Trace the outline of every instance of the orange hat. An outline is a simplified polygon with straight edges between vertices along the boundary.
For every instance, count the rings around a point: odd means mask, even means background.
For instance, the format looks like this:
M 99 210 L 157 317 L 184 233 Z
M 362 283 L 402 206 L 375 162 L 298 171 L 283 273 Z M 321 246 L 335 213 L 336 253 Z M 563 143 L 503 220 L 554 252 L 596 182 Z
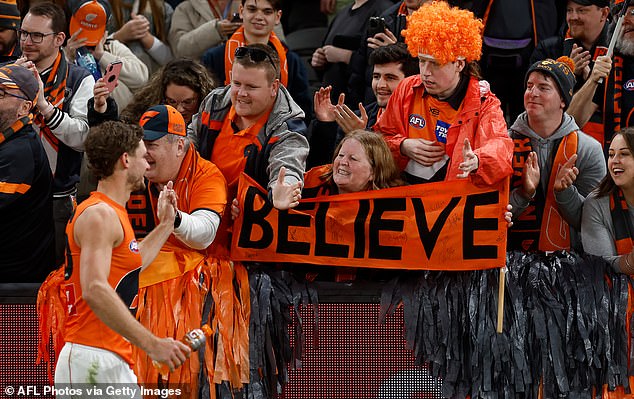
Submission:
M 103 37 L 106 28 L 107 18 L 107 13 L 105 8 L 100 2 L 93 0 L 94 1 L 85 2 L 75 11 L 70 20 L 69 33 L 72 35 L 80 29 L 82 29 L 77 39 L 86 38 L 85 46 L 96 46 Z
M 185 137 L 187 133 L 185 123 L 182 114 L 173 107 L 169 105 L 156 105 L 149 108 L 141 117 L 139 123 L 144 131 L 144 140 L 151 141 L 157 140 L 168 134 L 173 134 L 179 136 Z

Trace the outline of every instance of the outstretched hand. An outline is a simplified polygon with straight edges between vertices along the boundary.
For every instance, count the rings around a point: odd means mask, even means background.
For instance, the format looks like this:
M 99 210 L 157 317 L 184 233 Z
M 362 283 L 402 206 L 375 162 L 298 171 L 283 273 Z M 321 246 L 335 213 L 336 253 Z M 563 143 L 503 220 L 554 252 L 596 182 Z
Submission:
M 335 106 L 335 120 L 344 132 L 348 134 L 357 129 L 365 129 L 368 121 L 368 115 L 361 102 L 358 105 L 361 117 L 357 116 L 349 107 L 342 102 Z
M 272 189 L 272 198 L 274 207 L 279 210 L 286 210 L 297 206 L 301 197 L 302 182 L 298 182 L 293 184 L 289 184 L 285 183 L 284 179 L 286 171 L 286 167 L 281 167 L 277 180 Z
M 459 168 L 462 172 L 457 175 L 458 178 L 466 178 L 471 173 L 478 169 L 479 165 L 479 160 L 477 156 L 471 148 L 469 140 L 466 137 L 463 144 L 462 154 L 463 156 L 463 162 L 459 164 Z

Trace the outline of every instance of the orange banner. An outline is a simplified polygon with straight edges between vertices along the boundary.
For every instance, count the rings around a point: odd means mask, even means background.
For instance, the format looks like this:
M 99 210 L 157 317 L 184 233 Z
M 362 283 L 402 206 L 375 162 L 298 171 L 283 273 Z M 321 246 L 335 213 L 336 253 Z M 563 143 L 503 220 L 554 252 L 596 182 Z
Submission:
M 417 185 L 302 200 L 299 206 L 289 211 L 277 211 L 267 199 L 267 193 L 246 175 L 242 175 L 239 184 L 238 198 L 241 208 L 240 215 L 234 222 L 231 254 L 233 260 L 249 261 L 305 263 L 322 265 L 401 269 L 451 270 L 474 270 L 501 267 L 505 265 L 507 230 L 504 214 L 509 194 L 508 178 L 495 187 L 477 187 L 466 180 Z

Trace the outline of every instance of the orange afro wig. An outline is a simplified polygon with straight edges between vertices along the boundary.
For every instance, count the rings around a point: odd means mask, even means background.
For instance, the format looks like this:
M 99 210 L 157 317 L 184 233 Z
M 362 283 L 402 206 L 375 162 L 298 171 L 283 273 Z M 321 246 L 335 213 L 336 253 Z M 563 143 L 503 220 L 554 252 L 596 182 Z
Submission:
M 405 38 L 405 42 L 411 55 L 416 57 L 420 54 L 432 55 L 441 65 L 463 58 L 468 62 L 479 60 L 481 55 L 483 24 L 472 12 L 454 7 L 450 7 L 445 1 L 434 1 L 422 5 L 419 9 L 407 17 L 407 29 L 403 30 L 402 34 Z

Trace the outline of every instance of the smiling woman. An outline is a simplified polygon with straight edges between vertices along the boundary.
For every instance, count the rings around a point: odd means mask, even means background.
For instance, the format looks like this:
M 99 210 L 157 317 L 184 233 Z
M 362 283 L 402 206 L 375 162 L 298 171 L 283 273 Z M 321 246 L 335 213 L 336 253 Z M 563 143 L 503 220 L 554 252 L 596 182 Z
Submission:
M 634 274 L 634 259 L 632 252 L 633 247 L 634 193 L 634 128 L 627 128 L 616 133 L 610 146 L 607 164 L 609 171 L 596 190 L 587 197 L 584 203 L 582 216 L 581 233 L 584 250 L 588 253 L 604 257 L 610 263 L 615 270 L 629 274 Z
M 355 130 L 343 138 L 336 149 L 332 165 L 326 165 L 314 168 L 305 174 L 304 188 L 302 192 L 302 197 L 307 198 L 364 191 L 398 186 L 404 184 L 400 177 L 400 172 L 396 165 L 386 142 L 380 134 L 364 130 Z

